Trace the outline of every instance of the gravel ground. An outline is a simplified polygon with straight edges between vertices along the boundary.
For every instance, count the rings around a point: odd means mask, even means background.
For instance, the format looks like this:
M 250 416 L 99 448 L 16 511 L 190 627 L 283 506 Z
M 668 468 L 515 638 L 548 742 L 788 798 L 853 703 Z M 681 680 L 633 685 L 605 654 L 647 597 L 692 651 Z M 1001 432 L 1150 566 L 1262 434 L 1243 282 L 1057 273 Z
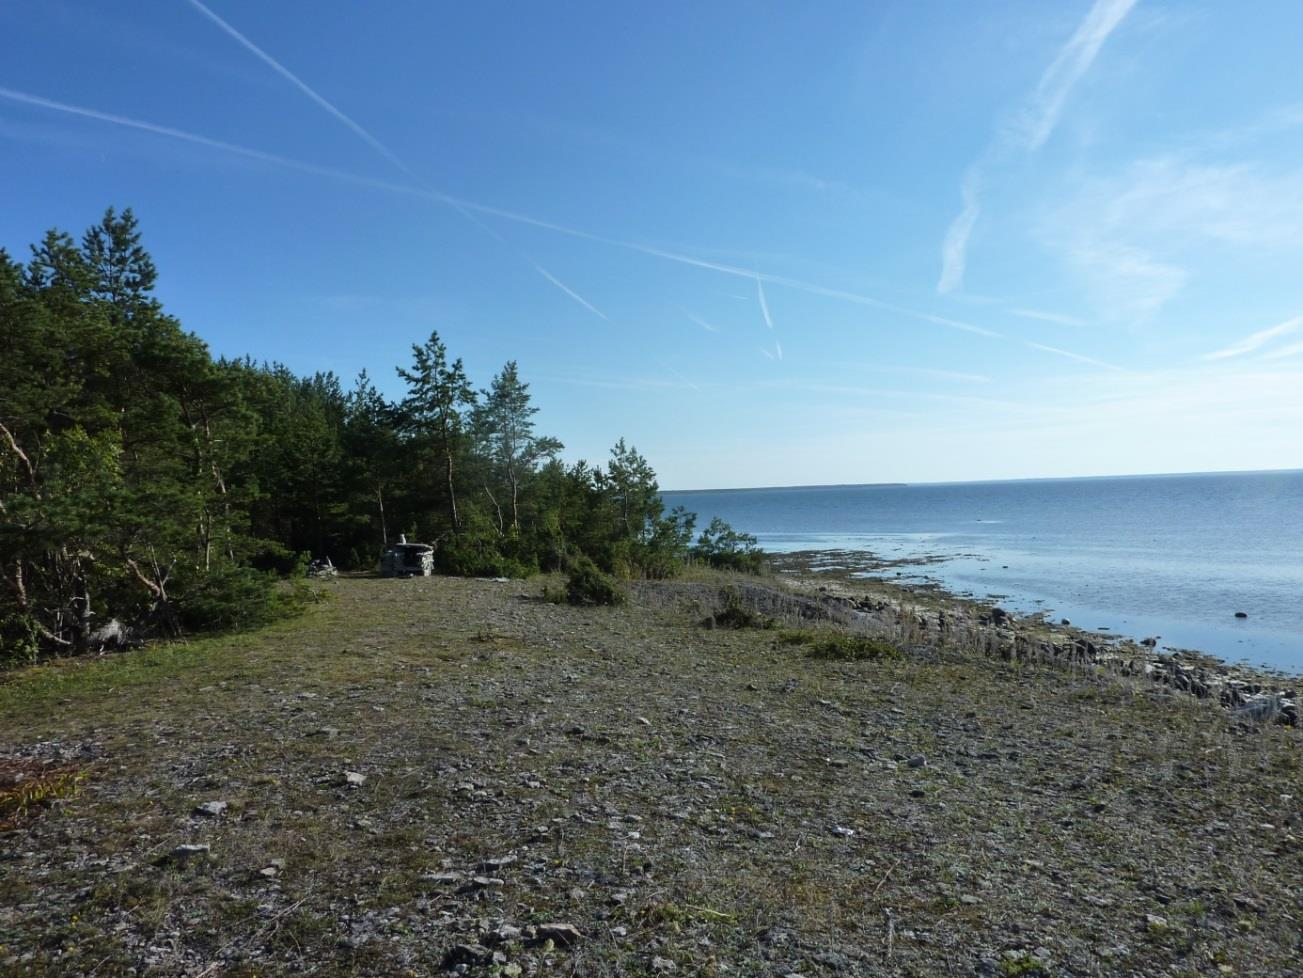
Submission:
M 728 602 L 719 580 L 639 586 L 623 609 L 576 609 L 542 600 L 543 582 L 341 579 L 305 617 L 251 635 L 198 641 L 11 673 L 0 686 L 0 792 L 51 771 L 63 780 L 0 828 L 0 975 L 719 975 L 1084 976 L 1303 975 L 1303 741 L 1297 728 L 1248 722 L 1210 702 L 1084 663 L 1071 667 L 937 648 L 913 635 L 902 656 L 838 662 L 811 658 L 792 630 L 834 634 L 848 626 L 785 597 L 745 602 L 781 619 L 777 628 L 702 628 Z

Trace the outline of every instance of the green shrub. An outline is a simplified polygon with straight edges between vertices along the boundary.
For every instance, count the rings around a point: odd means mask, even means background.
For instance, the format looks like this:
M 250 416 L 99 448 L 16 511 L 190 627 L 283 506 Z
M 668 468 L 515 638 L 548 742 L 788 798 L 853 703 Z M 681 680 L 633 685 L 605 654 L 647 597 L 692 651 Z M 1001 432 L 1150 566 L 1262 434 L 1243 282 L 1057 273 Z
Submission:
M 35 620 L 29 615 L 15 609 L 11 612 L 0 611 L 0 667 L 24 665 L 36 661 L 40 653 L 39 631 Z
M 716 568 L 754 574 L 759 573 L 765 568 L 767 558 L 764 552 L 757 547 L 757 538 L 753 535 L 736 531 L 723 519 L 716 516 L 701 534 L 696 544 L 690 551 L 693 558 Z
M 896 647 L 883 640 L 871 637 L 823 632 L 798 632 L 785 632 L 779 639 L 785 644 L 806 646 L 810 658 L 832 661 L 851 662 L 901 658 L 901 653 Z
M 627 594 L 611 577 L 602 571 L 588 557 L 581 555 L 572 559 L 569 565 L 566 589 L 566 599 L 569 604 L 583 606 L 612 606 L 621 605 L 627 602 Z
M 247 567 L 222 564 L 205 573 L 196 572 L 182 576 L 170 589 L 172 606 L 181 627 L 188 631 L 243 630 L 257 627 L 300 612 L 306 604 L 315 599 L 316 594 L 300 577 L 290 586 L 283 586 L 274 574 L 260 572 Z
M 766 629 L 774 627 L 774 622 L 747 606 L 741 592 L 736 587 L 725 588 L 724 608 L 709 616 L 702 622 L 703 626 L 713 628 L 744 629 Z
M 435 551 L 436 566 L 442 573 L 467 577 L 501 577 L 526 578 L 538 572 L 538 562 L 515 532 L 501 533 L 490 518 L 483 514 L 471 513 L 458 533 L 442 541 Z

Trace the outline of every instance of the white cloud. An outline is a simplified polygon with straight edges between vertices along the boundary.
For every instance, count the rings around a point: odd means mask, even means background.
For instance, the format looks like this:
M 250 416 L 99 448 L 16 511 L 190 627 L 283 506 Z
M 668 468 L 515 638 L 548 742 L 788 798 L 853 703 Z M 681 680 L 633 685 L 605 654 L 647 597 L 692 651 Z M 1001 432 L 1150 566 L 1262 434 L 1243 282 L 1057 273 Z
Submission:
M 942 248 L 942 268 L 936 289 L 944 295 L 961 286 L 966 268 L 966 258 L 968 243 L 981 211 L 978 189 L 980 174 L 978 164 L 973 164 L 966 173 L 961 189 L 962 208 L 947 230 Z
M 944 294 L 961 287 L 965 273 L 968 242 L 981 212 L 980 192 L 985 170 L 1015 152 L 1035 152 L 1045 143 L 1057 125 L 1071 92 L 1090 68 L 1103 44 L 1135 5 L 1136 0 L 1096 0 L 1086 17 L 1042 75 L 1037 86 L 1008 124 L 998 128 L 985 152 L 966 170 L 961 187 L 961 210 L 948 227 L 942 246 L 942 269 L 936 290 Z
M 1097 0 L 1072 37 L 1044 73 L 1023 111 L 1015 119 L 1010 131 L 1011 141 L 1020 142 L 1029 152 L 1039 149 L 1052 133 L 1058 122 L 1071 91 L 1090 68 L 1103 44 L 1135 5 L 1136 0 Z
M 1121 242 L 1085 238 L 1072 244 L 1066 256 L 1108 318 L 1137 322 L 1149 320 L 1174 296 L 1183 288 L 1190 275 L 1185 268 L 1161 260 L 1145 249 Z
M 1225 249 L 1252 250 L 1263 254 L 1300 251 L 1303 240 L 1303 168 L 1272 168 L 1253 162 L 1206 162 L 1187 157 L 1169 156 L 1136 160 L 1108 176 L 1081 180 L 1057 194 L 1061 203 L 1040 220 L 1039 236 L 1087 286 L 1103 318 L 1138 322 L 1155 316 L 1199 270 L 1215 267 Z
M 1220 360 L 1239 356 L 1256 351 L 1273 340 L 1297 331 L 1303 326 L 1303 316 L 1296 316 L 1273 326 L 1253 333 L 1227 347 L 1204 355 L 1203 360 Z M 1285 352 L 1277 351 L 1268 358 L 1275 358 L 1291 355 L 1291 351 L 1298 349 L 1303 345 L 1294 345 L 1286 348 Z

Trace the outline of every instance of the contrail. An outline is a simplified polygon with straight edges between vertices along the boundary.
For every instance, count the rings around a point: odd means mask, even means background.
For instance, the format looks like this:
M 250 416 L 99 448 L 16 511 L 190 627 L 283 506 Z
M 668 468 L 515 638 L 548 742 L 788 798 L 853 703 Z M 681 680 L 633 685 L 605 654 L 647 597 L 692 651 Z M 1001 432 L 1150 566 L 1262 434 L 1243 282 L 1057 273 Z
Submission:
M 1027 347 L 1111 370 L 1125 372 L 1125 368 L 1093 358 L 1066 350 L 1026 340 L 1024 344 Z
M 775 347 L 778 361 L 779 360 L 780 362 L 783 358 L 783 350 L 780 341 L 775 337 Z
M 218 140 L 182 130 L 60 102 L 6 88 L 0 86 L 0 96 L 20 103 L 66 113 L 172 138 L 301 171 L 350 181 L 377 188 L 402 191 L 406 189 L 398 185 L 354 175 L 350 173 L 299 161 L 258 150 Z
M 316 104 L 350 129 L 390 162 L 411 178 L 420 182 L 415 173 L 378 139 L 313 89 L 305 82 L 210 9 L 199 0 L 188 0 L 189 4 L 297 88 Z
M 680 307 L 685 316 L 690 320 L 705 330 L 716 333 L 720 331 L 718 327 L 711 324 L 690 312 L 686 308 Z
M 760 285 L 762 278 L 757 274 L 662 251 L 622 242 L 613 241 L 546 222 L 464 201 L 456 201 L 448 195 L 432 190 L 399 158 L 377 138 L 322 96 L 296 75 L 198 0 L 186 0 L 194 8 L 292 84 L 319 106 L 345 125 L 385 158 L 442 202 L 503 218 L 546 228 L 555 231 L 636 250 L 671 260 L 752 278 Z M 888 306 L 863 297 L 849 300 L 879 307 L 940 325 L 946 325 L 980 335 L 994 337 L 999 335 L 983 328 Z M 849 294 L 834 295 L 834 290 L 822 290 L 791 280 L 770 279 L 774 283 L 818 294 L 847 299 Z M 561 285 L 554 276 L 547 274 L 547 278 L 572 297 L 578 299 L 575 291 Z M 769 328 L 773 328 L 761 287 L 761 302 Z M 580 300 L 588 309 L 594 309 L 588 302 Z
M 560 281 L 543 267 L 533 260 L 524 256 L 536 271 L 569 297 L 602 319 L 609 322 L 609 317 L 573 290 Z
M 117 125 L 219 150 L 293 170 L 314 174 L 370 188 L 422 199 L 546 230 L 752 281 L 761 281 L 799 291 L 871 307 L 992 338 L 1001 338 L 1002 334 L 973 324 L 908 309 L 867 296 L 786 277 L 756 272 L 744 268 L 704 260 L 658 248 L 608 237 L 505 209 L 458 198 L 436 190 L 367 177 L 211 138 L 184 130 L 61 102 L 1 87 L 0 96 L 21 103 Z
M 757 275 L 756 279 L 758 300 L 764 320 L 768 328 L 772 331 L 774 327 L 764 292 L 762 279 Z
M 364 176 L 287 157 L 171 127 L 61 102 L 0 86 L 0 97 L 14 102 L 94 120 L 202 146 L 281 167 L 369 188 L 434 202 L 462 210 L 496 217 L 515 223 L 546 229 L 557 233 L 728 275 L 869 307 L 993 339 L 1008 339 L 1003 334 L 974 324 L 903 307 L 868 296 L 783 276 L 769 274 L 698 258 L 634 242 L 620 240 L 504 209 L 457 198 L 438 191 Z M 1123 368 L 1061 349 L 1028 343 L 1033 348 L 1111 369 Z M 603 313 L 549 273 L 543 273 L 570 297 L 609 322 Z M 685 311 L 690 319 L 707 329 L 712 327 Z M 521 253 L 525 260 L 542 273 L 539 265 Z M 485 230 L 503 240 L 492 229 L 481 223 Z
M 1090 69 L 1104 43 L 1134 7 L 1138 0 L 1095 0 L 1083 21 L 1043 73 L 1035 90 L 1027 99 L 1015 123 L 998 128 L 983 153 L 966 169 L 961 186 L 961 210 L 948 227 L 942 244 L 942 267 L 937 286 L 938 293 L 950 293 L 963 285 L 969 240 L 981 213 L 981 201 L 985 172 L 993 166 L 1006 162 L 1013 154 L 1035 152 L 1043 146 L 1057 126 L 1071 93 Z
M 317 105 L 343 124 L 389 162 L 424 189 L 433 193 L 483 230 L 508 247 L 513 247 L 498 233 L 473 217 L 462 205 L 430 188 L 401 158 L 364 127 L 341 110 L 277 60 L 199 0 L 187 0 L 195 9 L 284 78 Z M 587 309 L 605 320 L 606 316 L 590 303 L 531 258 L 513 248 L 529 264 L 558 289 Z
M 658 360 L 659 365 L 683 384 L 695 391 L 701 392 L 701 388 L 696 384 L 691 381 L 679 371 L 675 369 L 666 362 L 662 360 Z

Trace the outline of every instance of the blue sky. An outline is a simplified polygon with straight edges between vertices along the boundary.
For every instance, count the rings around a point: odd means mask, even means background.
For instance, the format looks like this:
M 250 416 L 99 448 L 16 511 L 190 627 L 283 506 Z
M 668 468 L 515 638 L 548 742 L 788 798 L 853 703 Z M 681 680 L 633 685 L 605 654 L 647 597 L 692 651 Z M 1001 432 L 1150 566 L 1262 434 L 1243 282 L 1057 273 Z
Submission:
M 352 376 L 363 366 L 394 397 L 412 346 L 436 328 L 481 387 L 511 357 L 531 383 L 544 429 L 567 442 L 567 457 L 597 460 L 623 435 L 649 457 L 666 488 L 995 478 L 1303 467 L 1303 70 L 1297 66 L 1303 7 L 1295 3 L 1021 2 L 453 4 L 151 0 L 128 4 L 31 0 L 0 5 L 0 244 L 19 257 L 51 225 L 79 233 L 109 205 L 134 207 L 160 269 L 163 302 L 215 350 Z

